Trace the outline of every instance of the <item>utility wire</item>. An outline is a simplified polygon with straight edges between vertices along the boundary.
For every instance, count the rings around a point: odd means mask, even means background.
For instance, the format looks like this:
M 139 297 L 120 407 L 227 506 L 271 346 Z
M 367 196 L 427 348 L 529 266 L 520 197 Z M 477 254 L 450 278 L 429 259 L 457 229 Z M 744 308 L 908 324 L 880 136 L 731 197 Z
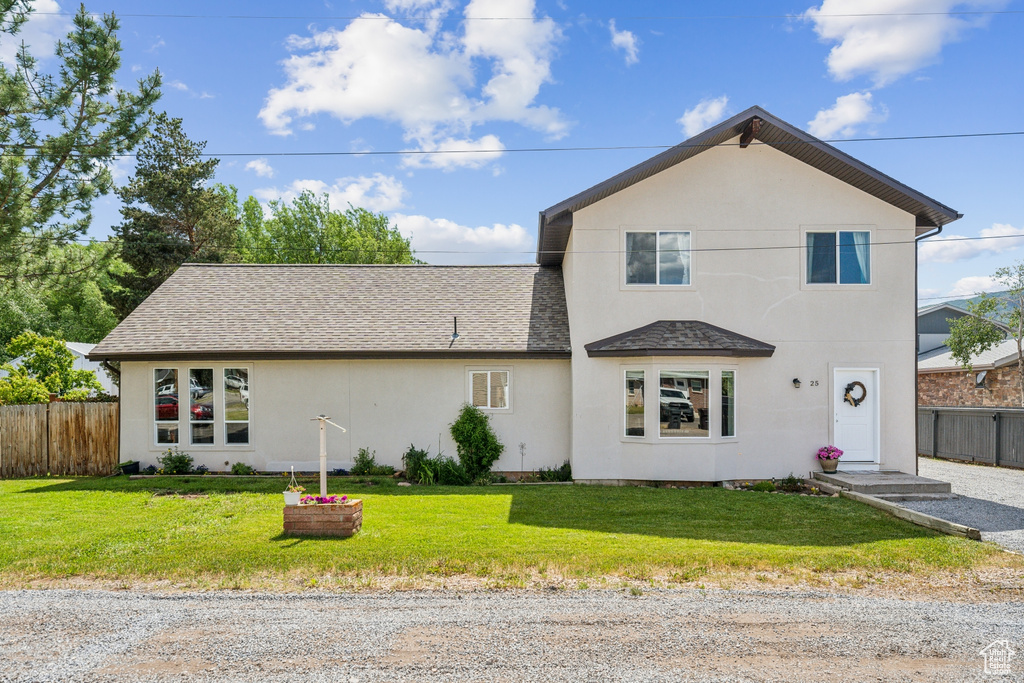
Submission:
M 461 250 L 413 250 L 413 254 L 476 255 L 554 254 L 563 252 L 559 250 L 531 250 L 516 251 L 491 250 L 483 251 Z M 807 249 L 806 245 L 775 245 L 769 246 L 720 247 L 714 248 L 695 248 L 683 250 L 688 253 L 733 252 L 798 250 Z M 31 239 L 64 243 L 87 244 L 119 244 L 121 240 L 114 238 L 100 240 L 81 238 L 73 240 L 65 240 L 54 237 L 24 235 L 21 239 Z M 318 249 L 316 253 L 379 254 L 405 254 L 406 250 L 355 249 Z M 1008 239 L 1024 239 L 1024 234 L 969 237 L 953 237 L 937 241 L 943 243 Z M 250 247 L 246 251 L 301 252 L 312 251 L 307 247 Z M 590 255 L 625 254 L 626 250 L 616 250 L 571 250 L 571 255 L 586 254 Z M 878 242 L 868 242 L 872 246 L 909 245 L 922 242 L 916 239 Z M 132 240 L 132 244 L 166 244 L 166 240 Z M 226 253 L 242 254 L 241 248 L 218 249 Z M 637 250 L 648 253 L 655 253 L 651 250 Z
M 777 19 L 860 18 L 883 17 L 979 16 L 1024 14 L 1024 10 L 965 10 L 961 11 L 933 12 L 877 12 L 825 14 L 817 13 L 809 16 L 804 14 L 700 15 L 670 15 L 666 16 L 644 15 L 636 16 L 596 17 L 583 15 L 558 17 L 544 16 L 468 16 L 448 15 L 434 17 L 426 13 L 418 15 L 410 14 L 391 16 L 378 14 L 364 15 L 270 15 L 228 14 L 113 13 L 120 18 L 198 19 L 237 20 L 332 20 L 341 21 L 372 20 L 389 21 L 395 19 L 411 20 L 442 19 L 462 21 L 541 21 L 546 19 L 600 21 L 612 19 L 620 21 L 706 20 Z M 32 11 L 35 15 L 73 17 L 76 13 Z M 101 12 L 88 12 L 92 16 L 103 16 Z
M 718 147 L 739 147 L 742 143 L 737 142 L 715 144 L 701 143 L 666 145 L 629 145 L 607 146 L 503 148 L 459 150 L 446 149 L 434 150 L 380 150 L 358 151 L 307 151 L 285 152 L 233 152 L 196 154 L 197 157 L 324 157 L 347 156 L 376 156 L 458 154 L 536 153 L 601 151 L 658 150 L 696 148 L 707 149 Z M 1003 131 L 997 132 L 959 133 L 949 134 L 894 136 L 832 139 L 812 141 L 798 140 L 773 142 L 751 141 L 749 145 L 766 145 L 774 147 L 805 144 L 812 145 L 820 143 L 835 144 L 854 142 L 870 142 L 957 139 L 1022 136 L 1024 131 Z M 38 150 L 40 146 L 0 144 L 0 149 L 19 147 L 26 150 Z M 111 154 L 111 158 L 136 158 L 138 153 Z M 18 152 L 0 152 L 0 156 L 39 156 L 35 154 L 22 155 Z

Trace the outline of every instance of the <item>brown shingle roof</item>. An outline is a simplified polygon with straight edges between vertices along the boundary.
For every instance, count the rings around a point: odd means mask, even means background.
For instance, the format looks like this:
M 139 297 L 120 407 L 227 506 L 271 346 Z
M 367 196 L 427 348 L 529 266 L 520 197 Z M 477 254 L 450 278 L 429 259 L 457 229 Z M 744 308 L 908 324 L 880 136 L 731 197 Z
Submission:
M 220 358 L 226 360 L 301 357 L 331 358 L 506 357 L 568 357 L 570 353 L 569 330 L 561 269 L 536 266 L 472 266 L 210 265 L 185 264 L 89 353 L 92 360 Z M 452 343 L 453 317 L 458 317 L 459 339 Z
M 701 321 L 660 321 L 585 345 L 589 356 L 610 356 L 621 357 L 644 356 L 723 356 L 746 357 L 771 356 L 775 350 L 774 346 Z

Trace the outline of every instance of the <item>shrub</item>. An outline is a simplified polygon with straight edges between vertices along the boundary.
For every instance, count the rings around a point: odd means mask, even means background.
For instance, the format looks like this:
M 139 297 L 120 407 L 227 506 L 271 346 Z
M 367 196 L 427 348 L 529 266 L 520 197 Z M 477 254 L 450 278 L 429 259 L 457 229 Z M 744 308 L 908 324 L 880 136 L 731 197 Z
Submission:
M 456 443 L 459 460 L 467 475 L 471 481 L 477 479 L 480 475 L 490 471 L 491 467 L 504 451 L 504 447 L 496 437 L 490 425 L 488 416 L 479 409 L 468 404 L 464 404 L 457 419 L 450 426 L 451 436 Z
M 193 461 L 193 457 L 176 446 L 167 450 L 162 456 L 157 459 L 164 474 L 188 474 L 192 469 Z
M 155 465 L 150 465 L 145 468 L 142 471 L 143 474 L 152 475 L 156 474 L 158 470 Z
M 235 462 L 231 467 L 231 473 L 234 475 L 251 475 L 256 473 L 255 469 L 246 464 L 239 462 Z
M 443 485 L 466 485 L 471 481 L 465 470 L 459 462 L 440 453 L 435 457 L 431 458 L 428 451 L 423 449 L 417 449 L 413 444 L 403 456 L 406 478 L 410 481 L 421 484 L 428 485 L 436 484 Z
M 359 448 L 354 464 L 351 470 L 351 475 L 362 476 L 382 476 L 393 475 L 395 471 L 394 467 L 387 465 L 378 465 L 375 460 L 375 451 L 371 451 L 367 448 Z
M 803 488 L 803 481 L 795 476 L 792 472 L 790 475 L 778 482 L 777 487 L 780 490 L 788 492 L 800 492 Z
M 560 467 L 548 469 L 546 468 L 540 468 L 537 472 L 539 480 L 543 482 L 565 482 L 572 481 L 571 463 L 567 459 Z
M 751 490 L 761 492 L 774 492 L 776 488 L 775 484 L 771 481 L 762 481 L 755 484 L 751 487 Z
M 205 465 L 200 465 L 194 469 L 193 473 L 196 474 L 203 475 L 208 474 L 209 468 Z

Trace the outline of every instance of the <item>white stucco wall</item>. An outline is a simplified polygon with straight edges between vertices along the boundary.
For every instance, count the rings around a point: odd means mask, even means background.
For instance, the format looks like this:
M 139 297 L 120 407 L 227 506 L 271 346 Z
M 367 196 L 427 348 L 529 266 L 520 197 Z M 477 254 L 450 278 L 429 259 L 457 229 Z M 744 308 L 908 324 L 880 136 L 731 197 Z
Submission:
M 327 440 L 329 467 L 349 467 L 357 450 L 363 446 L 375 451 L 377 462 L 401 468 L 401 456 L 412 443 L 436 455 L 439 442 L 446 455 L 458 457 L 447 428 L 468 398 L 468 370 L 473 369 L 511 369 L 511 409 L 490 411 L 492 426 L 506 449 L 494 470 L 519 471 L 521 467 L 519 443 L 526 442 L 524 468 L 558 467 L 570 454 L 570 363 L 562 360 L 464 361 L 368 361 L 122 362 L 121 458 L 152 465 L 167 446 L 155 445 L 154 408 L 154 369 L 177 368 L 182 379 L 190 368 L 214 368 L 214 377 L 223 377 L 223 368 L 249 367 L 251 446 L 225 446 L 221 387 L 215 386 L 215 445 L 189 445 L 186 419 L 181 420 L 179 447 L 189 452 L 196 462 L 217 471 L 226 469 L 225 463 L 243 462 L 258 469 L 310 471 L 318 470 L 319 430 L 309 419 L 322 412 L 348 430 L 345 434 L 329 427 Z
M 712 149 L 575 213 L 564 265 L 573 352 L 573 471 L 578 480 L 643 479 L 708 481 L 806 474 L 817 467 L 812 454 L 833 440 L 834 408 L 832 380 L 834 367 L 878 367 L 880 380 L 880 467 L 915 472 L 915 217 L 764 145 L 742 149 L 732 145 Z M 657 417 L 648 418 L 647 436 L 640 443 L 623 436 L 623 370 L 647 369 L 647 387 L 655 387 L 658 369 L 712 369 L 711 396 L 719 396 L 718 370 L 733 369 L 737 372 L 737 435 L 735 439 L 663 440 L 657 437 Z M 589 358 L 583 345 L 660 320 L 701 320 L 777 346 L 771 358 Z M 626 287 L 624 233 L 627 229 L 682 229 L 691 231 L 692 277 L 689 287 Z M 904 242 L 871 247 L 871 285 L 804 285 L 804 232 L 809 228 L 827 230 L 870 230 L 872 242 Z M 719 428 L 715 410 L 710 427 L 713 435 Z M 800 390 L 793 387 L 792 378 L 803 381 Z

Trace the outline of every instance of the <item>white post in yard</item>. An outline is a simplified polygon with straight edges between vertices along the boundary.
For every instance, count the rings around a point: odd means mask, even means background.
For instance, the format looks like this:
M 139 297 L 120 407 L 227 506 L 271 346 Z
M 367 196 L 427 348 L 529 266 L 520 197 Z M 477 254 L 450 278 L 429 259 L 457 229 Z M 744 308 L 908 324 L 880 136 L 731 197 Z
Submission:
M 326 437 L 326 425 L 330 424 L 344 432 L 348 430 L 334 423 L 325 414 L 321 414 L 311 420 L 319 421 L 320 441 L 320 450 L 319 454 L 320 464 L 320 495 L 326 497 L 327 495 L 327 460 Z

